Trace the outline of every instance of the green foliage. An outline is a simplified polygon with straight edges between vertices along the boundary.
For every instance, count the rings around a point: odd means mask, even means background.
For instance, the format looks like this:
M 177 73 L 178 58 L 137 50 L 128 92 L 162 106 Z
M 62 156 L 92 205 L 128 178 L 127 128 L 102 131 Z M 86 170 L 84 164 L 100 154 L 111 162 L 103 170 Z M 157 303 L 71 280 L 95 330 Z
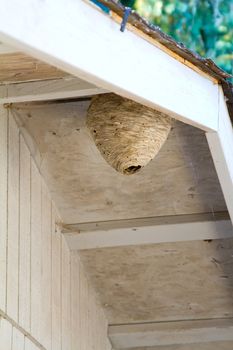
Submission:
M 184 43 L 187 47 L 203 56 L 213 59 L 221 68 L 232 74 L 233 72 L 233 0 L 127 0 L 122 0 L 123 5 L 134 7 L 138 13 L 150 20 L 154 24 L 159 26 L 164 32 L 170 35 L 176 40 Z

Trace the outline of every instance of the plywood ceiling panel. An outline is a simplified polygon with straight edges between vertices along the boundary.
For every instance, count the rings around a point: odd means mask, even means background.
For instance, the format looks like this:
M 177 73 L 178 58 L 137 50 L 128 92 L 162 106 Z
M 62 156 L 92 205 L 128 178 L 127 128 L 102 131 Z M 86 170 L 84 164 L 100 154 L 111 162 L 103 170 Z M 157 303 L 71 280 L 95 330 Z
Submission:
M 142 347 L 144 348 L 139 347 L 135 348 L 131 348 L 130 350 L 232 350 L 233 348 L 233 342 L 229 341 L 222 341 L 224 342 L 219 342 L 201 343 L 193 344 L 164 346 L 148 347 Z
M 137 246 L 80 251 L 80 255 L 90 279 L 94 286 L 104 307 L 110 324 L 124 324 L 166 321 L 233 317 L 233 239 L 226 239 L 209 242 L 202 241 L 171 243 Z
M 19 52 L 13 53 L 6 53 L 0 55 L 0 84 L 14 82 L 30 81 L 41 80 L 55 79 L 64 77 L 69 75 L 68 74 L 54 67 L 36 59 Z
M 179 122 L 174 122 L 173 128 L 167 141 L 158 155 L 149 165 L 133 176 L 125 176 L 118 173 L 104 161 L 95 146 L 85 126 L 86 113 L 89 101 L 78 102 L 18 105 L 13 106 L 13 112 L 19 122 L 39 167 L 47 182 L 53 197 L 59 209 L 64 222 L 71 223 L 90 222 L 169 215 L 187 214 L 207 212 L 225 211 L 226 207 L 207 144 L 204 133 L 197 129 Z

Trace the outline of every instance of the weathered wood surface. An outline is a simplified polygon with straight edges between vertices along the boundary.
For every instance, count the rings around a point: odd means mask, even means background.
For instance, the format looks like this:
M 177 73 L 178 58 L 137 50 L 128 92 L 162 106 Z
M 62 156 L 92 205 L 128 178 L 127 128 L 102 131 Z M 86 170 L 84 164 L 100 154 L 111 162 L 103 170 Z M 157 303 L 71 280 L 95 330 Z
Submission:
M 154 323 L 148 323 L 142 324 L 109 326 L 109 330 L 108 333 L 113 346 L 116 349 L 126 349 L 140 347 L 167 346 L 172 345 L 179 345 L 186 344 L 187 348 L 191 344 L 195 344 L 226 341 L 233 343 L 233 318 L 228 318 L 230 319 L 194 320 Z
M 97 249 L 80 251 L 81 260 L 85 266 L 92 282 L 99 295 L 102 304 L 105 308 L 106 314 L 110 324 L 122 324 L 169 321 L 233 317 L 233 304 L 232 300 L 233 290 L 233 239 L 223 239 L 225 240 L 199 241 L 155 244 L 136 246 Z
M 108 92 L 106 90 L 99 88 L 94 85 L 80 79 L 68 77 L 63 79 L 54 79 L 25 82 L 10 84 L 4 84 L 0 85 L 0 103 L 4 104 L 7 103 L 28 102 L 31 101 L 43 101 L 73 98 L 77 98 L 99 94 Z
M 54 67 L 36 59 L 25 54 L 20 52 L 14 53 L 6 53 L 0 55 L 0 84 L 6 83 L 30 81 L 41 80 L 56 79 L 68 76 L 68 74 Z
M 226 206 L 206 140 L 205 134 L 197 129 L 179 122 L 175 123 L 168 139 L 155 159 L 139 173 L 129 178 L 117 173 L 103 160 L 95 146 L 86 128 L 86 114 L 89 103 L 88 101 L 78 102 L 39 104 L 18 104 L 13 106 L 12 112 L 17 118 L 33 155 L 49 187 L 63 220 L 66 224 L 140 218 L 159 216 L 176 215 L 222 211 L 226 211 Z
M 218 122 L 218 86 L 205 76 L 202 76 L 193 70 L 129 30 L 125 32 L 123 36 L 119 29 L 119 24 L 113 21 L 112 17 L 103 14 L 87 2 L 61 0 L 58 7 L 56 3 L 47 3 L 43 6 L 35 0 L 26 0 L 21 8 L 17 8 L 17 0 L 11 1 L 5 0 L 2 4 L 2 11 L 0 18 L 0 39 L 17 46 L 23 51 L 32 53 L 36 57 L 51 64 L 55 64 L 61 69 L 103 88 L 159 110 L 167 112 L 172 116 L 182 121 L 198 126 L 204 130 L 217 130 Z M 95 28 L 95 35 L 93 35 L 93 23 L 99 23 Z M 132 66 L 131 57 L 137 57 Z M 7 18 L 4 13 L 12 13 Z M 59 23 L 65 24 L 61 27 Z M 21 20 L 17 21 L 20 15 Z M 93 62 L 93 52 L 95 58 Z
M 4 54 L 8 54 L 17 52 L 18 50 L 15 48 L 11 46 L 5 44 L 1 42 L 0 43 L 0 55 Z
M 233 229 L 231 221 L 227 212 L 218 213 L 183 215 L 178 215 L 159 217 L 125 220 L 101 222 L 61 226 L 63 232 L 69 247 L 72 250 L 94 249 L 98 248 L 137 245 L 170 242 L 204 240 L 226 238 L 233 238 Z
M 208 133 L 206 135 L 213 159 L 224 195 L 230 216 L 233 224 L 233 126 L 231 120 L 230 121 L 226 102 L 226 98 L 223 93 L 222 89 L 220 87 L 219 92 L 219 123 L 218 132 Z
M 101 341 L 95 349 L 100 350 L 109 349 L 110 343 L 106 343 L 107 333 L 107 326 L 104 314 L 95 295 L 94 302 L 91 295 L 92 289 L 83 270 L 82 275 L 77 272 L 81 264 L 77 256 L 75 270 L 70 275 L 70 252 L 59 230 L 60 219 L 45 183 L 32 157 L 21 133 L 11 113 L 6 109 L 1 107 L 0 114 L 0 131 L 1 135 L 0 162 L 1 177 L 0 188 L 1 213 L 0 220 L 0 237 L 1 241 L 0 252 L 0 350 L 13 350 L 24 349 L 24 341 L 26 350 L 38 349 L 47 350 L 55 349 L 76 350 L 75 345 L 71 346 L 71 338 L 76 339 L 74 343 L 82 341 L 81 350 L 87 350 L 90 339 L 86 336 L 91 323 L 95 329 L 95 338 L 99 333 L 103 335 Z M 72 323 L 71 328 L 71 310 L 74 317 L 85 319 L 85 327 L 81 329 L 79 334 L 74 333 L 76 324 Z M 76 284 L 82 288 L 82 295 L 77 294 L 76 300 L 72 305 L 71 296 L 77 293 Z M 97 339 L 91 339 L 93 344 L 97 344 Z M 92 299 L 92 308 L 88 308 Z

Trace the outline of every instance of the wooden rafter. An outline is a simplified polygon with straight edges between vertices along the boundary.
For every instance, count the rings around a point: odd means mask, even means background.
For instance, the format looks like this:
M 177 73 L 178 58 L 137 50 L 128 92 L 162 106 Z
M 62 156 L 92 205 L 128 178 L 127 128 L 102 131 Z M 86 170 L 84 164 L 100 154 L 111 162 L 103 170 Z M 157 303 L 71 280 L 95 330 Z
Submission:
M 122 246 L 148 244 L 167 242 L 187 241 L 196 240 L 208 240 L 233 237 L 233 229 L 227 213 L 217 213 L 214 215 L 208 214 L 179 215 L 160 217 L 113 221 L 92 223 L 64 225 L 61 229 L 71 250 L 95 249 L 98 248 Z

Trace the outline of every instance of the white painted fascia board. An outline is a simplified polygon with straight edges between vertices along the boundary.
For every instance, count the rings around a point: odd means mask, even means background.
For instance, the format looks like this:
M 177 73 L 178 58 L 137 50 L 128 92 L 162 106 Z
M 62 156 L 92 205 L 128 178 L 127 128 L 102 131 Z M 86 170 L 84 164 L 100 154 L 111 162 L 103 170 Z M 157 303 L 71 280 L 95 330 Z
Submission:
M 212 156 L 221 186 L 227 206 L 232 223 L 233 223 L 233 129 L 231 121 L 229 115 L 226 103 L 224 94 L 221 87 L 219 87 L 219 109 L 218 132 L 206 132 L 207 139 Z
M 11 46 L 5 44 L 1 42 L 0 43 L 0 55 L 5 54 L 9 54 L 14 53 L 18 51 L 17 49 Z M 0 58 L 1 60 L 1 56 Z
M 9 84 L 0 85 L 0 104 L 11 103 L 27 102 L 34 101 L 43 101 L 83 97 L 90 96 L 107 92 L 106 90 L 97 87 L 89 83 L 78 78 L 64 78 L 62 79 L 51 80 L 28 82 L 23 82 L 19 83 Z
M 128 30 L 122 33 L 118 24 L 110 16 L 99 11 L 90 4 L 83 1 L 61 0 L 40 1 L 36 0 L 25 0 L 19 4 L 17 0 L 2 0 L 0 15 L 0 40 L 15 46 L 37 58 L 42 60 L 102 88 L 132 99 L 143 104 L 166 112 L 175 118 L 208 131 L 216 131 L 218 124 L 218 86 L 212 80 L 188 67 L 149 42 Z
M 81 250 L 134 245 L 153 244 L 158 243 L 216 239 L 233 238 L 233 230 L 230 219 L 226 217 L 212 217 L 208 214 L 197 215 L 189 215 L 139 219 L 124 220 L 94 223 L 88 224 L 67 225 L 60 228 L 66 240 L 70 250 Z
M 204 343 L 224 341 L 233 341 L 233 318 L 228 319 L 221 319 L 193 320 L 175 321 L 139 324 L 123 325 L 110 325 L 108 329 L 108 335 L 114 349 L 126 349 L 144 347 L 142 348 L 161 346 Z

